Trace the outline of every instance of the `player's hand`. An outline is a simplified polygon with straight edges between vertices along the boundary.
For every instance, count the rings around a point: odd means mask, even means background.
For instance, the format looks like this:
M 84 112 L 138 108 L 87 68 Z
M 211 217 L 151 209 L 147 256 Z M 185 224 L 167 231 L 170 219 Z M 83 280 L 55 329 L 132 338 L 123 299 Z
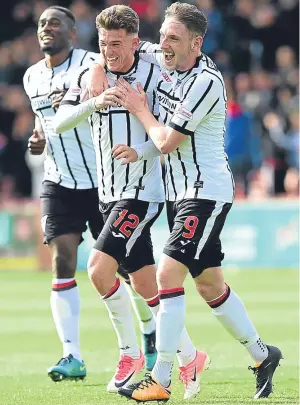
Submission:
M 106 90 L 109 88 L 107 79 L 106 74 L 104 69 L 101 65 L 97 64 L 93 64 L 90 68 L 88 77 L 87 78 L 86 88 L 82 96 L 82 100 L 86 100 L 93 97 L 96 97 L 101 94 Z
M 135 149 L 132 148 L 127 145 L 121 144 L 116 144 L 112 149 L 112 154 L 114 158 L 118 160 L 120 159 L 124 159 L 121 163 L 121 165 L 124 165 L 135 162 L 138 160 L 138 155 Z
M 54 97 L 52 100 L 52 105 L 51 105 L 54 110 L 58 109 L 59 105 L 67 91 L 66 89 L 56 89 L 54 90 L 48 94 L 48 96 L 50 99 L 53 95 Z
M 139 82 L 137 85 L 137 91 L 127 82 L 123 78 L 119 78 L 116 84 L 117 88 L 120 90 L 121 94 L 120 99 L 121 103 L 128 111 L 134 115 L 138 115 L 141 112 L 146 108 L 149 109 L 147 97 L 141 84 Z
M 107 106 L 119 107 L 121 106 L 120 97 L 123 95 L 117 87 L 113 87 L 106 90 L 101 94 L 99 96 L 95 97 L 95 106 L 97 110 L 105 109 Z
M 37 131 L 39 130 L 34 129 L 33 132 L 32 136 L 29 138 L 28 143 L 28 147 L 30 154 L 35 155 L 41 155 L 43 152 L 45 147 L 46 141 L 45 137 L 41 134 Z

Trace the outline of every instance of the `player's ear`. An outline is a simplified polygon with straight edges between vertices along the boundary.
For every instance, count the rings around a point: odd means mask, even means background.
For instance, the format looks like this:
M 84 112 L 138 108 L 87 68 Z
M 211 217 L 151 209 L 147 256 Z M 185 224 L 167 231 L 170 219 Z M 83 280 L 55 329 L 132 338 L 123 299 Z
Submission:
M 139 44 L 140 40 L 138 37 L 135 37 L 132 42 L 132 48 L 133 52 L 136 50 Z
M 74 41 L 76 37 L 77 31 L 76 27 L 72 27 L 71 31 L 70 29 L 69 39 L 73 41 Z
M 193 39 L 192 46 L 192 50 L 197 52 L 200 51 L 203 41 L 203 37 L 199 36 L 197 36 Z

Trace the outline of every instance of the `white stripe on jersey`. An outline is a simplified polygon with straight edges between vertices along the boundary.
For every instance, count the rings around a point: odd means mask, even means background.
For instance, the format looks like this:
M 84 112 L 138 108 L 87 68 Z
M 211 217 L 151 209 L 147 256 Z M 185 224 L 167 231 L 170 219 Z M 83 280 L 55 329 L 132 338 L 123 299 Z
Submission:
M 153 202 L 149 204 L 149 205 L 145 218 L 141 221 L 133 232 L 127 244 L 126 245 L 126 257 L 129 256 L 131 250 L 134 244 L 140 236 L 142 232 L 147 224 L 149 222 L 157 215 L 159 208 L 159 203 L 153 203 Z
M 234 194 L 234 187 L 233 178 L 227 162 L 227 158 L 224 147 L 225 120 L 227 111 L 225 86 L 222 76 L 210 58 L 203 54 L 198 58 L 194 67 L 187 72 L 169 71 L 162 68 L 157 90 L 157 94 L 160 107 L 160 122 L 188 136 L 177 149 L 166 156 L 166 199 L 172 201 L 180 200 L 184 198 L 197 198 L 228 202 L 232 202 Z M 140 57 L 148 61 L 155 61 L 161 65 L 162 58 L 157 45 L 149 45 L 149 43 L 142 43 L 140 47 Z
M 216 202 L 216 205 L 214 209 L 206 223 L 205 226 L 202 236 L 199 241 L 197 248 L 196 254 L 195 254 L 194 258 L 198 260 L 202 250 L 207 241 L 214 226 L 215 222 L 217 218 L 222 212 L 225 203 L 221 202 Z
M 70 52 L 69 57 L 60 65 L 52 69 L 47 67 L 44 59 L 27 69 L 23 80 L 24 84 L 24 88 L 31 102 L 32 110 L 39 119 L 42 125 L 45 135 L 47 143 L 45 165 L 44 180 L 49 180 L 68 188 L 81 189 L 87 189 L 97 187 L 97 178 L 95 154 L 88 124 L 84 122 L 72 130 L 65 133 L 57 135 L 54 131 L 52 122 L 55 115 L 55 111 L 51 106 L 52 100 L 47 96 L 51 91 L 57 89 L 69 89 L 71 78 L 76 70 L 82 66 L 91 65 L 99 56 L 98 54 L 81 49 L 75 49 Z
M 140 160 L 128 165 L 121 165 L 121 161 L 112 158 L 111 150 L 115 144 L 139 145 L 143 143 L 149 139 L 141 122 L 134 116 L 122 107 L 110 107 L 104 110 L 93 112 L 89 120 L 92 129 L 94 145 L 96 152 L 99 199 L 105 203 L 122 199 L 133 198 L 150 202 L 164 202 L 164 192 L 161 174 L 161 166 L 159 156 L 144 161 Z M 159 71 L 158 67 L 140 60 L 137 56 L 135 62 L 130 71 L 121 74 L 134 88 L 140 81 L 146 93 L 153 114 L 158 116 L 158 108 L 155 93 Z M 61 105 L 69 105 L 64 118 L 70 110 L 73 105 L 74 117 L 77 116 L 76 107 L 80 102 L 80 95 L 85 91 L 88 67 L 77 73 Z M 120 75 L 107 71 L 107 78 L 110 87 L 114 86 L 116 81 Z

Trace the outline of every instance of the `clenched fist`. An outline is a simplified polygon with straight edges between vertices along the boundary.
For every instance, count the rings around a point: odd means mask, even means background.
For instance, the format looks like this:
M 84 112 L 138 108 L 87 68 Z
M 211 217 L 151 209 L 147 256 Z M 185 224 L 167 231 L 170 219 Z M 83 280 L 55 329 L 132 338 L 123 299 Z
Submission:
M 46 142 L 45 138 L 42 134 L 37 131 L 39 130 L 34 129 L 33 132 L 32 136 L 29 138 L 28 143 L 28 148 L 30 152 L 30 154 L 35 155 L 40 155 L 43 153 L 45 146 Z

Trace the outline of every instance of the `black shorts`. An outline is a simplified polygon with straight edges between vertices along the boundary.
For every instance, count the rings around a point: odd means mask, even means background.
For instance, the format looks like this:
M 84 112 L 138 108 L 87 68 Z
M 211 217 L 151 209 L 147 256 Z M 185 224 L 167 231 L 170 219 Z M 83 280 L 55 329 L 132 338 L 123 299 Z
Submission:
M 44 243 L 48 243 L 54 238 L 64 234 L 77 233 L 82 234 L 87 228 L 87 222 L 94 239 L 97 239 L 103 227 L 103 219 L 99 209 L 99 201 L 97 188 L 91 189 L 69 189 L 49 181 L 44 181 L 41 196 L 41 203 L 42 217 L 41 221 L 44 234 Z
M 194 278 L 201 274 L 207 268 L 220 266 L 224 256 L 221 245 L 220 234 L 224 225 L 226 217 L 232 205 L 231 203 L 225 203 L 202 199 L 186 199 L 175 202 L 167 202 L 167 212 L 169 227 L 171 233 L 163 252 L 188 267 L 191 274 Z
M 123 268 L 127 273 L 132 273 L 147 265 L 151 265 L 155 263 L 151 238 L 150 228 L 160 214 L 163 208 L 164 203 L 153 203 L 132 199 L 125 199 L 119 201 L 106 204 L 100 204 L 100 208 L 103 214 L 105 225 L 95 244 L 94 248 L 107 254 L 114 258 Z

